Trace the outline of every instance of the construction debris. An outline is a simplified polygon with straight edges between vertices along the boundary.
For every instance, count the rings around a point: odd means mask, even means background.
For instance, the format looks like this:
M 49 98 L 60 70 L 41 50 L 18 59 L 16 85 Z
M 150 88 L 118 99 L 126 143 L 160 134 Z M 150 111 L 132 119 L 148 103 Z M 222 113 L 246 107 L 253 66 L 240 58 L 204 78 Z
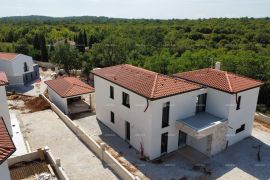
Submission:
M 8 100 L 15 101 L 23 101 L 24 103 L 24 105 L 23 106 L 19 106 L 11 105 L 10 109 L 17 109 L 23 111 L 27 111 L 27 113 L 31 113 L 39 111 L 44 111 L 42 110 L 50 109 L 50 104 L 41 97 L 35 97 L 23 95 L 15 94 L 8 96 Z
M 51 174 L 47 173 L 42 173 L 40 174 L 35 176 L 35 179 L 38 180 L 57 180 L 57 178 L 53 177 Z

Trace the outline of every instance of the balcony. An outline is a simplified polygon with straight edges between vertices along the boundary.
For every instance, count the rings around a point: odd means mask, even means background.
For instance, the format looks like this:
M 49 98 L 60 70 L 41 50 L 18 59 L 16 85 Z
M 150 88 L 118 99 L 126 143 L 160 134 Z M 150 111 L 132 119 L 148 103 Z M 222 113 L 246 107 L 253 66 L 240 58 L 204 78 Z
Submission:
M 177 120 L 176 123 L 176 127 L 180 130 L 188 134 L 189 135 L 198 139 L 202 138 L 214 133 L 217 129 L 227 124 L 227 119 L 220 118 L 206 112 L 201 112 L 193 116 L 183 119 Z

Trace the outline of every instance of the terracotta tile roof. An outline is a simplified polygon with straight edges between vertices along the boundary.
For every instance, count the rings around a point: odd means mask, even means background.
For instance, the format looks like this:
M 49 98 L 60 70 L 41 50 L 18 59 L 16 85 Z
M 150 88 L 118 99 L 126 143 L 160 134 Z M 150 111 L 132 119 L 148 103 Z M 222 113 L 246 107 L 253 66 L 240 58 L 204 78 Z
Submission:
M 6 126 L 4 121 L 2 117 L 0 117 L 0 164 L 1 164 L 16 151 L 16 148 L 9 134 Z
M 11 60 L 15 58 L 18 54 L 14 53 L 10 53 L 0 52 L 0 60 Z
M 65 78 L 60 78 L 53 80 L 45 81 L 46 84 L 59 95 L 62 97 L 67 97 L 80 95 L 94 92 L 94 88 L 86 84 L 77 78 L 71 77 L 63 77 Z
M 206 69 L 201 69 L 193 71 L 185 72 L 176 74 L 177 77 L 197 83 L 204 85 L 223 91 L 231 93 L 235 93 L 254 88 L 262 85 L 264 84 L 260 81 L 249 78 L 231 73 L 231 72 L 224 71 L 210 68 L 204 68 Z
M 6 72 L 0 71 L 0 86 L 5 85 L 9 84 L 8 83 L 8 80 L 5 73 Z
M 100 69 L 96 69 L 92 71 L 93 74 L 107 80 L 112 82 L 129 90 L 140 95 L 150 99 L 156 99 L 168 96 L 170 96 L 191 91 L 196 90 L 201 88 L 201 86 L 187 81 L 172 77 L 160 74 L 140 68 L 126 64 L 122 64 L 124 65 L 119 65 Z

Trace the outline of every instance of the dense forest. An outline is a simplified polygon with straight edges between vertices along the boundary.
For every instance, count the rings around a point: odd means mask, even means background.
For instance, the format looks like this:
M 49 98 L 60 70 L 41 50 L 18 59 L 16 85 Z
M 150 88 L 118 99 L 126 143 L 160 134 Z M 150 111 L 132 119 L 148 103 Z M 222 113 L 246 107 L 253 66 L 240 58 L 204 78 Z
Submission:
M 265 85 L 262 87 L 259 99 L 259 103 L 264 104 L 270 107 L 270 18 L 255 19 L 251 18 L 229 19 L 224 18 L 216 19 L 180 20 L 158 20 L 136 19 L 117 19 L 102 17 L 78 17 L 56 18 L 37 16 L 29 16 L 27 17 L 16 17 L 0 18 L 0 51 L 22 53 L 32 56 L 36 60 L 53 62 L 62 65 L 66 70 L 75 69 L 82 69 L 85 74 L 88 74 L 93 67 L 104 67 L 124 63 L 129 63 L 161 73 L 168 74 L 213 66 L 216 61 L 220 61 L 223 69 L 264 81 Z

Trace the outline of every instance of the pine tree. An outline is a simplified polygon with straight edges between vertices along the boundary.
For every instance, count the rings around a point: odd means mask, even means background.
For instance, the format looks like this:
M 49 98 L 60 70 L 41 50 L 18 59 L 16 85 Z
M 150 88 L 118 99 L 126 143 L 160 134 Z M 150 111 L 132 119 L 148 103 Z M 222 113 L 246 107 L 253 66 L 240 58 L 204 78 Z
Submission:
M 80 52 L 85 52 L 85 47 L 83 35 L 80 31 L 78 36 L 77 43 L 77 47 Z
M 39 38 L 40 42 L 41 56 L 41 60 L 45 62 L 48 62 L 48 52 L 46 44 L 46 42 L 44 34 L 40 34 Z
M 35 49 L 40 50 L 40 45 L 39 38 L 38 34 L 35 34 L 33 41 L 33 46 Z
M 88 46 L 88 43 L 86 31 L 84 30 L 83 36 L 84 38 L 84 42 L 85 46 Z

